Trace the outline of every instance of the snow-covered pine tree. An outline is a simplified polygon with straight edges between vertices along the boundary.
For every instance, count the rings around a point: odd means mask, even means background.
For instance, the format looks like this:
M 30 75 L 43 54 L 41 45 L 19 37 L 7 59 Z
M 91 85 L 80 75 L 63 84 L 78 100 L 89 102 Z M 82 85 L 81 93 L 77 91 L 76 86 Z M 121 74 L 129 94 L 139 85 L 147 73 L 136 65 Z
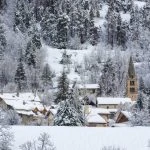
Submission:
M 4 58 L 4 55 L 7 44 L 7 41 L 6 40 L 4 27 L 2 22 L 0 19 L 0 60 L 1 62 Z
M 56 38 L 57 43 L 57 47 L 60 49 L 66 49 L 68 44 L 68 32 L 69 18 L 67 14 L 63 14 L 58 16 L 57 27 L 57 40 Z
M 49 65 L 47 64 L 46 64 L 43 69 L 43 72 L 41 78 L 43 85 L 43 87 L 47 88 L 48 87 L 52 87 L 53 86 L 52 77 L 53 79 L 53 74 L 52 70 L 51 70 Z
M 25 53 L 25 61 L 27 64 L 29 66 L 34 68 L 38 66 L 38 61 L 37 63 L 38 59 L 37 61 L 37 56 L 42 46 L 41 42 L 40 35 L 38 32 L 37 28 L 35 26 L 34 29 L 31 34 L 31 38 L 27 45 L 27 47 Z
M 71 90 L 68 96 L 68 99 L 64 101 L 60 102 L 59 109 L 58 107 L 57 113 L 54 119 L 54 125 L 57 126 L 81 126 L 85 125 L 85 119 L 83 114 L 82 107 L 80 107 L 81 105 L 75 100 L 73 95 L 74 95 L 72 90 Z
M 6 50 L 7 42 L 6 40 L 4 28 L 1 19 L 0 22 L 0 79 L 1 93 L 3 93 L 4 84 L 5 86 L 7 82 L 7 80 L 5 74 L 3 63 L 4 63 L 4 55 Z
M 51 8 L 52 7 L 47 7 L 44 12 L 42 18 L 42 20 L 40 24 L 41 24 L 41 28 L 43 40 L 45 41 L 45 43 L 50 45 L 55 46 L 56 30 L 58 29 L 56 28 L 57 22 L 57 18 L 55 14 L 53 13 L 54 9 L 53 11 L 54 8 L 53 7 Z
M 116 91 L 115 78 L 115 70 L 112 60 L 109 58 L 104 65 L 104 67 L 102 71 L 102 74 L 100 78 L 99 84 L 100 88 L 100 92 L 102 96 L 114 96 Z
M 65 49 L 62 55 L 62 58 L 60 62 L 60 64 L 67 65 L 71 64 L 72 63 L 71 60 L 71 55 L 67 54 L 67 51 Z
M 67 75 L 64 69 L 63 70 L 63 71 L 61 75 L 58 79 L 58 90 L 56 96 L 55 103 L 57 103 L 58 105 L 59 102 L 67 100 L 68 96 L 69 86 L 69 81 L 67 77 Z
M 24 0 L 17 0 L 16 8 L 15 13 L 14 29 L 16 31 L 20 30 L 20 31 L 24 33 L 29 27 L 30 23 L 30 19 L 28 13 L 29 13 L 29 9 L 28 5 L 29 7 L 29 2 Z
M 91 20 L 90 22 L 89 35 L 89 40 L 90 42 L 93 46 L 98 44 L 99 37 L 98 32 L 98 28 L 94 26 L 94 20 Z
M 17 96 L 19 96 L 19 93 L 24 89 L 25 89 L 27 83 L 27 79 L 25 73 L 24 67 L 21 56 L 20 59 L 19 58 L 17 69 L 15 75 L 15 80 L 14 78 L 16 85 L 17 83 Z
M 7 4 L 6 0 L 1 0 L 0 3 L 0 13 L 4 10 L 7 5 Z
M 138 98 L 137 101 L 137 109 L 139 109 L 141 111 L 142 110 L 144 106 L 143 105 L 144 101 L 143 103 L 144 97 L 142 92 L 139 92 Z

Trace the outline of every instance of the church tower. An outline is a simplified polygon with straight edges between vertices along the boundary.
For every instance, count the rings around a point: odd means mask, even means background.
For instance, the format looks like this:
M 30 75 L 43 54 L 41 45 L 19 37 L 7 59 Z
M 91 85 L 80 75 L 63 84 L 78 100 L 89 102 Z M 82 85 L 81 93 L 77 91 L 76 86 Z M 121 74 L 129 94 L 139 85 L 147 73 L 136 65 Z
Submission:
M 134 65 L 133 62 L 132 57 L 130 57 L 128 70 L 127 81 L 127 97 L 131 98 L 132 101 L 136 101 L 138 96 L 138 86 L 137 77 L 135 71 Z

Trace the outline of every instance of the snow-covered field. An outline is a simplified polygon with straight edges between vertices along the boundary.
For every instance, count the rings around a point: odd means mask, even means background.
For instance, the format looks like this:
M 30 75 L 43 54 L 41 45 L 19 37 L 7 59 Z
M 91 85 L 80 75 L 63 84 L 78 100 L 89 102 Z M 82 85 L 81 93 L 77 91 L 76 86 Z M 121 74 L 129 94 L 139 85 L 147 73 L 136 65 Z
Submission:
M 103 128 L 73 127 L 44 127 L 27 126 L 13 126 L 11 130 L 14 134 L 15 137 L 14 148 L 12 149 L 19 150 L 19 145 L 24 144 L 22 143 L 32 140 L 36 140 L 38 136 L 39 137 L 40 133 L 46 132 L 51 135 L 51 140 L 52 140 L 57 150 L 101 150 L 102 147 L 107 146 L 114 146 L 124 148 L 127 150 L 149 150 L 148 145 L 148 141 L 150 138 L 150 128 L 148 127 L 131 127 Z

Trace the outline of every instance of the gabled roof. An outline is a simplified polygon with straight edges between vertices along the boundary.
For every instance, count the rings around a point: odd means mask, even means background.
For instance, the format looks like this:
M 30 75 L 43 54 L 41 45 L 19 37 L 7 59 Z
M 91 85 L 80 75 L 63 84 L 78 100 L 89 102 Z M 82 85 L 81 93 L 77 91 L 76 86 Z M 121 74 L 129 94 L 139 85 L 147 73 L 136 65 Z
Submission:
M 87 122 L 89 123 L 93 123 L 106 124 L 107 123 L 101 116 L 97 114 L 92 114 L 92 113 L 88 115 L 87 118 Z
M 97 97 L 97 104 L 99 105 L 103 105 L 107 104 L 112 105 L 118 105 L 122 103 L 122 104 L 127 103 L 132 103 L 131 99 L 129 98 L 121 98 L 115 97 L 117 98 L 113 97 Z

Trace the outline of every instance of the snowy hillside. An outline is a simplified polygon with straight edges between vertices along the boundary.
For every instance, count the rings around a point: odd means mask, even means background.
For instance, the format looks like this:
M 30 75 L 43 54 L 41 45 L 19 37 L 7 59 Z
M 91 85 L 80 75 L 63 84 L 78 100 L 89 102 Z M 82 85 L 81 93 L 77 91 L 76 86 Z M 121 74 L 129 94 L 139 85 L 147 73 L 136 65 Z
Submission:
M 81 77 L 80 79 L 79 73 L 78 75 L 75 71 L 75 67 L 76 65 L 80 65 L 83 64 L 83 60 L 85 56 L 91 54 L 91 53 L 94 49 L 94 47 L 90 46 L 89 45 L 88 49 L 82 50 L 73 50 L 67 49 L 66 51 L 68 55 L 71 55 L 71 60 L 72 64 L 70 64 L 70 73 L 68 75 L 68 79 L 69 77 L 70 81 L 74 81 L 76 80 L 80 82 L 81 82 Z M 65 50 L 62 50 L 54 48 L 47 46 L 44 45 L 43 48 L 44 49 L 46 54 L 45 63 L 48 63 L 52 69 L 56 74 L 57 77 L 61 75 L 61 73 L 63 70 L 63 64 L 60 64 L 61 58 L 62 60 L 62 55 L 64 51 Z

